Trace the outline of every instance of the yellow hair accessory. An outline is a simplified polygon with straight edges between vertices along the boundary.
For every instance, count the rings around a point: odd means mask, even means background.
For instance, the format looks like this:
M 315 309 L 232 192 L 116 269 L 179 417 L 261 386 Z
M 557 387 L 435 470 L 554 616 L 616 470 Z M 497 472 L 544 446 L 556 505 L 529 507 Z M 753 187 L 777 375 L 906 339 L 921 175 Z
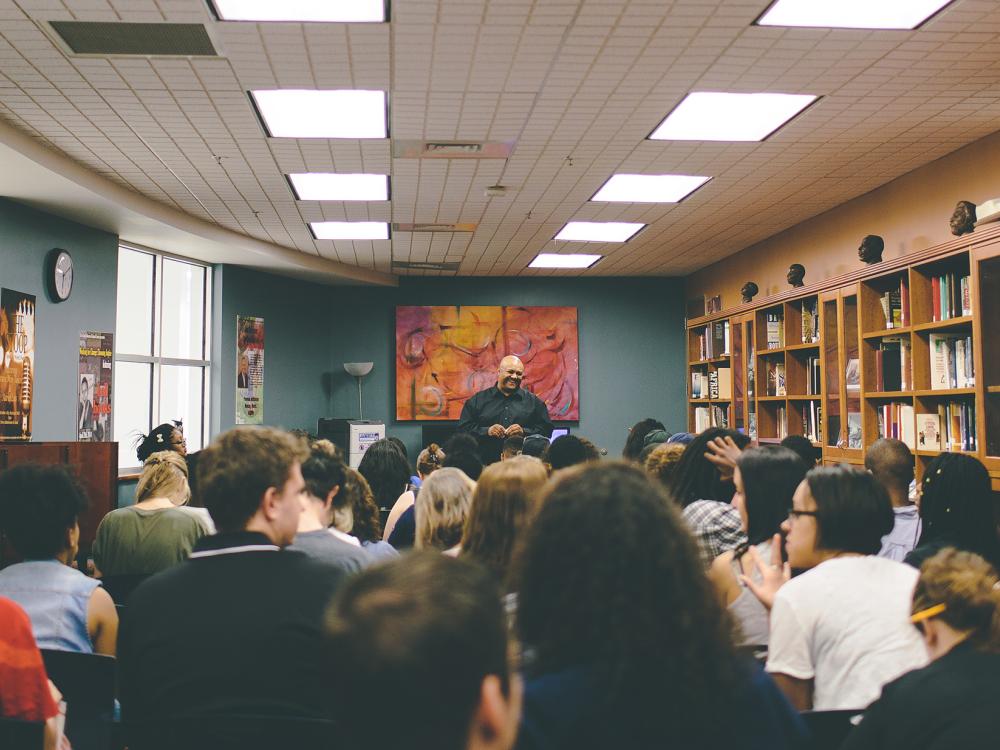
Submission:
M 915 613 L 911 616 L 910 621 L 915 624 L 922 621 L 933 618 L 946 610 L 946 604 L 940 603 Z

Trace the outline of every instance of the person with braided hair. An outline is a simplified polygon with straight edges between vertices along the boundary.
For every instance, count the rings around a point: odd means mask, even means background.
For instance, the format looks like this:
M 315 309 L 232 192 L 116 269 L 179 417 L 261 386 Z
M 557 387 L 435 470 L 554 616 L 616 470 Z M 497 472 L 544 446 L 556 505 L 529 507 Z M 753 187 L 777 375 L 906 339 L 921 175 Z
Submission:
M 911 621 L 923 639 L 932 664 L 908 673 L 884 686 L 880 699 L 869 708 L 861 724 L 850 735 L 842 750 L 942 750 L 954 748 L 973 750 L 996 747 L 1000 729 L 1000 601 L 1000 580 L 996 571 L 982 556 L 946 547 L 924 562 L 913 596 Z

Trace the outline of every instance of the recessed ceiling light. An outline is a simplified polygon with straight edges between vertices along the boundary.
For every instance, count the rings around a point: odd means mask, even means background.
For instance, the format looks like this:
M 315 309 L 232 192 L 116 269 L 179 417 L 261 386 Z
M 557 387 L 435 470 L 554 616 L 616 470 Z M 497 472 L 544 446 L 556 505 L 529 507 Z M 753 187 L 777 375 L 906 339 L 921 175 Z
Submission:
M 617 174 L 609 179 L 593 197 L 591 201 L 644 203 L 679 202 L 711 178 L 704 176 L 676 175 L 670 174 L 656 175 Z
M 289 22 L 385 22 L 385 0 L 280 0 L 212 0 L 218 17 L 224 21 Z
M 776 93 L 745 93 L 693 92 L 686 96 L 648 138 L 656 140 L 748 141 L 760 141 L 781 127 L 815 100 L 817 96 Z
M 528 265 L 532 268 L 569 269 L 589 268 L 602 258 L 602 255 L 584 254 L 563 254 L 541 253 Z
M 556 240 L 596 242 L 625 242 L 647 225 L 639 223 L 570 221 L 566 224 L 555 237 Z
M 388 179 L 387 175 L 369 174 L 307 173 L 293 173 L 288 175 L 294 192 L 299 200 L 362 201 L 388 201 Z
M 384 91 L 364 90 L 315 90 L 280 89 L 276 90 L 259 90 L 250 92 L 270 136 L 296 138 L 386 138 L 386 97 Z
M 914 29 L 953 0 L 829 0 L 825 3 L 814 0 L 778 0 L 757 20 L 757 25 L 775 26 L 873 29 Z
M 309 225 L 316 239 L 337 240 L 389 240 L 389 228 L 387 222 L 364 221 L 347 222 L 343 221 L 324 221 L 320 222 L 311 222 Z

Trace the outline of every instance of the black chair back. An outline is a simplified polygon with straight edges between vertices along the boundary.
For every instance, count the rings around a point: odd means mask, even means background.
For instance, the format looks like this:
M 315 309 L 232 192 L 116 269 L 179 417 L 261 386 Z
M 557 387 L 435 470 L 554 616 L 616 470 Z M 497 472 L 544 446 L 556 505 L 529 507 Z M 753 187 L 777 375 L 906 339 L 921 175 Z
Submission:
M 210 748 L 214 750 L 273 750 L 277 748 L 322 748 L 326 750 L 336 750 L 340 745 L 334 722 L 321 719 L 255 716 L 223 716 L 219 717 L 192 717 L 124 724 L 124 737 L 129 750 L 175 750 L 179 748 Z
M 0 717 L 0 748 L 7 750 L 43 750 L 44 742 L 44 723 L 18 720 L 18 719 Z
M 61 692 L 67 705 L 65 733 L 75 750 L 107 750 L 111 737 L 111 725 L 113 721 L 116 686 L 116 659 L 110 656 L 43 649 L 41 652 L 49 678 Z
M 855 726 L 852 720 L 864 712 L 859 710 L 829 710 L 825 711 L 805 711 L 800 714 L 811 736 L 809 747 L 813 750 L 837 750 L 844 742 Z
M 111 596 L 117 606 L 122 606 L 127 605 L 129 598 L 134 590 L 143 582 L 151 576 L 147 574 L 107 576 L 101 579 L 103 586 Z

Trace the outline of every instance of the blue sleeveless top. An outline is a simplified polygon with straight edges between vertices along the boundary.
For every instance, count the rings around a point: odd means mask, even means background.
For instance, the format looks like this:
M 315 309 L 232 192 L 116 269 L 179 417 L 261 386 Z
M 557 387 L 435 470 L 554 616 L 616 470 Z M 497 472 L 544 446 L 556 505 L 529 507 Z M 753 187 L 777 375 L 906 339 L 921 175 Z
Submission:
M 90 596 L 101 583 L 56 560 L 35 560 L 15 564 L 0 571 L 0 594 L 13 600 L 23 608 L 30 618 L 35 638 L 40 649 L 93 653 L 93 646 L 87 629 L 87 612 Z

